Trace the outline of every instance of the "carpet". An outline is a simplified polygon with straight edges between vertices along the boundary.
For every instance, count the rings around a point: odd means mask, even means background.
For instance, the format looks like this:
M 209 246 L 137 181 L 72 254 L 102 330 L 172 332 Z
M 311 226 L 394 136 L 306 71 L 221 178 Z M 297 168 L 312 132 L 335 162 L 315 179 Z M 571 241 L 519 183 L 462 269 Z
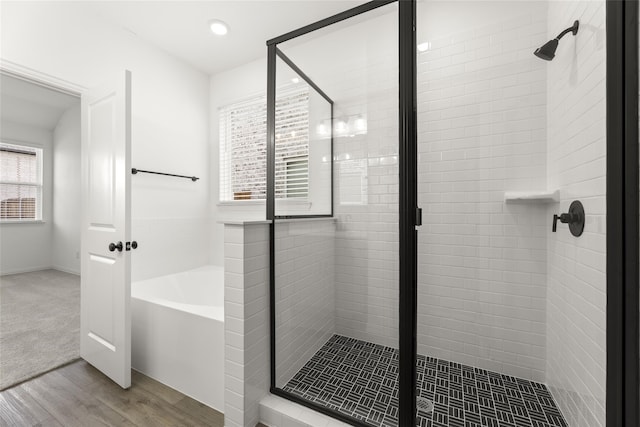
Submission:
M 35 272 L 0 276 L 0 391 L 11 386 L 67 363 L 79 357 L 80 349 L 80 276 L 53 270 L 44 270 Z

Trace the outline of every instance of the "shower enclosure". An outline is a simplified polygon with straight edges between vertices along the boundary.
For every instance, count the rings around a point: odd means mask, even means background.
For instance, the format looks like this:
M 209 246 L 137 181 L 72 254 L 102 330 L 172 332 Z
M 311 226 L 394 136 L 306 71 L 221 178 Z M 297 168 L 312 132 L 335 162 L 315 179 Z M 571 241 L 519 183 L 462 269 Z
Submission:
M 578 426 L 637 425 L 638 304 L 637 283 L 637 98 L 634 121 L 636 151 L 625 152 L 636 164 L 623 169 L 613 108 L 624 99 L 624 84 L 616 89 L 606 78 L 622 55 L 620 34 L 610 37 L 606 30 L 625 14 L 622 2 L 373 1 L 268 41 L 267 144 L 267 217 L 270 223 L 271 392 L 356 426 Z M 558 43 L 546 42 L 569 26 L 578 29 Z M 622 209 L 625 197 L 636 209 Z M 625 268 L 636 273 L 616 277 Z M 580 201 L 585 214 L 573 210 Z M 545 55 L 533 55 L 544 44 Z

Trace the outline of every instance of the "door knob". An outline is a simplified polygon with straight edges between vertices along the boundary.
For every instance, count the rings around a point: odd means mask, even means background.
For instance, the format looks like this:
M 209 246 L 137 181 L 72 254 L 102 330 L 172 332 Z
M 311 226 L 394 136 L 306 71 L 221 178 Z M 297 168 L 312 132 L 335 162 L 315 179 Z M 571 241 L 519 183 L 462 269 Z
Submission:
M 114 252 L 117 248 L 118 252 L 121 252 L 123 249 L 123 245 L 121 241 L 116 244 L 112 243 L 109 244 L 109 251 Z

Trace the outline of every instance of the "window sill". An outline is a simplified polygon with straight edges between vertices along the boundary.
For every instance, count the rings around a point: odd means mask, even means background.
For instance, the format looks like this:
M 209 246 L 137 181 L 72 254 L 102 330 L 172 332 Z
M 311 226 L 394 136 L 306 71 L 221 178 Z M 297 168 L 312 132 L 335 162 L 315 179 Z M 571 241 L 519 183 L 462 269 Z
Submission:
M 43 220 L 0 220 L 0 225 L 13 224 L 43 224 L 46 222 Z
M 217 202 L 217 206 L 256 206 L 265 205 L 266 201 L 263 199 L 250 199 L 246 200 L 222 201 Z M 305 206 L 310 207 L 311 203 L 307 200 L 281 199 L 276 199 L 276 204 L 280 205 L 289 206 Z
M 260 205 L 264 205 L 266 200 L 262 199 L 250 199 L 246 200 L 242 200 L 224 201 L 219 201 L 216 206 L 243 206 Z

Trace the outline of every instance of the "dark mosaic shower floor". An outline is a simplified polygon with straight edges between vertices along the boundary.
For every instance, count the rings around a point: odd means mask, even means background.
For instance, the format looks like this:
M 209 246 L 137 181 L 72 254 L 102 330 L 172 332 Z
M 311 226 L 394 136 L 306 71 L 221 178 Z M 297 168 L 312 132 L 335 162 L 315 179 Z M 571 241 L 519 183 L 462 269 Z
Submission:
M 417 426 L 424 427 L 533 427 L 567 426 L 547 387 L 542 384 L 444 360 L 417 355 L 417 380 L 420 387 L 419 396 L 432 400 L 436 409 L 431 413 L 418 412 Z M 327 342 L 282 389 L 353 417 L 373 426 L 397 426 L 398 392 L 397 388 L 398 366 L 398 352 L 394 349 L 334 334 Z

